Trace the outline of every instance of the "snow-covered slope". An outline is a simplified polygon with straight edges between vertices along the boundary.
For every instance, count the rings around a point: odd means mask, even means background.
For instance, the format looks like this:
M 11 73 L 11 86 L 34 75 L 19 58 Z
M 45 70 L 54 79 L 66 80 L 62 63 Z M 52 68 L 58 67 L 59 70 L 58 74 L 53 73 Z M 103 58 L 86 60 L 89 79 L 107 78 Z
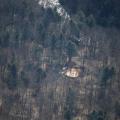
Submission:
M 59 2 L 59 0 L 40 0 L 39 3 L 41 5 L 45 8 L 52 8 L 52 9 L 56 8 L 57 13 L 62 17 L 64 17 L 66 19 L 70 19 L 70 16 L 69 15 L 62 6 Z

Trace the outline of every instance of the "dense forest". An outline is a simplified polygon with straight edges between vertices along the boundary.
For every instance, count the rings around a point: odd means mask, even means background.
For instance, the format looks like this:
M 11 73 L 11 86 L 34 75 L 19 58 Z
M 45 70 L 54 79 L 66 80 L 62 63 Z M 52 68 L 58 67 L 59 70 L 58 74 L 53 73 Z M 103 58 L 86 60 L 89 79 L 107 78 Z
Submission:
M 62 7 L 70 17 L 69 19 L 59 15 L 56 8 L 45 7 L 39 4 L 39 0 L 0 0 L 0 120 L 120 120 L 120 13 L 120 0 L 59 0 L 59 2 Z
M 96 23 L 105 27 L 111 27 L 116 26 L 114 27 L 120 28 L 120 6 L 119 8 L 120 4 L 120 1 L 118 0 L 99 0 L 101 1 L 95 0 L 60 0 L 60 2 L 71 15 L 78 14 L 79 14 L 80 10 L 81 11 L 85 14 L 86 17 L 91 17 L 91 16 L 95 19 Z

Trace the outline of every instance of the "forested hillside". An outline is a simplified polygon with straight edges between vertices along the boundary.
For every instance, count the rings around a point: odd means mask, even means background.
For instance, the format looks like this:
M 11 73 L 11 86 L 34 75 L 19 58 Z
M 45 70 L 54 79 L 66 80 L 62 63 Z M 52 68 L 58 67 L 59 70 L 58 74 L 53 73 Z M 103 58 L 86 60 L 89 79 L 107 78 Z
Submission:
M 0 120 L 120 120 L 120 14 L 120 0 L 59 0 L 59 6 L 51 7 L 44 7 L 44 0 L 41 5 L 38 0 L 0 0 Z M 63 16 L 67 13 L 67 17 Z M 59 12 L 66 12 L 64 14 Z
M 78 14 L 81 10 L 85 16 L 85 17 L 89 17 L 92 16 L 96 21 L 96 23 L 105 27 L 111 27 L 116 26 L 114 27 L 120 28 L 120 13 L 119 15 L 120 11 L 120 1 L 118 0 L 98 0 L 100 1 L 96 0 L 59 0 L 60 2 L 71 15 Z

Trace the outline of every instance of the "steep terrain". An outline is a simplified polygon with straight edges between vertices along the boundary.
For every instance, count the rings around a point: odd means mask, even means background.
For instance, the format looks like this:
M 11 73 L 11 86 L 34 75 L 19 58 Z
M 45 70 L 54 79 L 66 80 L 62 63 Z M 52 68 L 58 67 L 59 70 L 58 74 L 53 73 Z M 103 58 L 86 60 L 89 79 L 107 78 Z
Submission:
M 69 1 L 65 0 L 24 0 L 1 0 L 0 3 L 0 42 L 0 120 L 119 120 L 120 116 L 120 51 L 120 31 L 116 27 L 104 26 L 104 27 L 97 23 L 93 15 L 87 16 L 80 6 L 81 0 L 80 1 L 77 8 L 80 12 L 74 10 L 75 3 L 78 1 L 74 0 L 74 4 L 72 4 L 72 0 Z M 69 4 L 73 8 L 69 10 Z M 65 1 L 68 3 L 66 7 Z

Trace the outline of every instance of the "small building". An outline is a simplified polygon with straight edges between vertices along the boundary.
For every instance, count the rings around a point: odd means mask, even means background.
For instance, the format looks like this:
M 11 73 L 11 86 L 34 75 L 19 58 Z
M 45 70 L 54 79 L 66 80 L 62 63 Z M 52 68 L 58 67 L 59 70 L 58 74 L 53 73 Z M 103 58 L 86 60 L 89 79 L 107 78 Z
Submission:
M 68 77 L 75 78 L 80 76 L 80 69 L 78 68 L 70 68 L 66 70 L 64 74 Z
M 73 62 L 69 62 L 65 64 L 63 68 L 63 72 L 62 73 L 66 76 L 72 78 L 76 78 L 80 76 L 80 71 L 81 71 L 79 66 L 78 66 Z

